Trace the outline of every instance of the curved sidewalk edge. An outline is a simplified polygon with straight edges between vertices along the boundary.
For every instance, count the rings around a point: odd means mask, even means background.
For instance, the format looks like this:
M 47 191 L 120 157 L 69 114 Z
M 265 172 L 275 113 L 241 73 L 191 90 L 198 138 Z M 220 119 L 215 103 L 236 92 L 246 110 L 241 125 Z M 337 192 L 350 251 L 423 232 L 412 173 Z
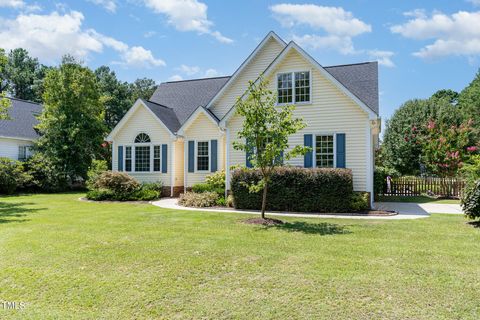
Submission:
M 412 219 L 425 218 L 431 216 L 426 212 L 421 210 L 418 214 L 406 213 L 405 214 L 401 213 L 391 216 L 368 216 L 332 214 L 315 214 L 313 213 L 309 214 L 295 213 L 267 212 L 266 214 L 272 216 L 306 218 L 323 218 L 352 219 L 365 219 L 388 220 L 395 220 Z M 253 211 L 230 209 L 208 208 L 199 208 L 185 207 L 178 205 L 178 198 L 165 198 L 157 201 L 150 202 L 155 206 L 167 209 L 210 212 L 227 213 L 235 213 L 242 214 L 259 215 L 260 211 Z

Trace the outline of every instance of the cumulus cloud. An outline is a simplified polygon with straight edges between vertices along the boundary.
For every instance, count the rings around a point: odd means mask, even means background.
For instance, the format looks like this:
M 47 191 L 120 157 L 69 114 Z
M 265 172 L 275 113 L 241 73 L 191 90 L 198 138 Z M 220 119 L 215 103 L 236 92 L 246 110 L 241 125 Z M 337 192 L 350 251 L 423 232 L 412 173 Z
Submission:
M 112 13 L 115 13 L 117 8 L 116 3 L 114 0 L 88 0 L 88 1 L 93 3 L 102 7 L 106 10 Z
M 430 16 L 418 16 L 400 25 L 395 25 L 390 28 L 391 32 L 413 40 L 428 40 L 432 39 L 433 43 L 427 45 L 412 54 L 422 58 L 431 58 L 442 57 L 451 55 L 462 56 L 475 56 L 480 54 L 480 12 L 472 12 L 460 11 L 451 15 L 447 15 L 439 12 L 434 13 Z
M 283 27 L 292 28 L 296 26 L 306 26 L 324 33 L 320 35 L 316 34 L 306 34 L 301 36 L 293 35 L 294 40 L 300 44 L 314 49 L 327 48 L 333 49 L 343 54 L 350 54 L 355 53 L 352 38 L 365 33 L 371 32 L 372 29 L 370 25 L 354 17 L 352 13 L 340 7 L 330 7 L 311 4 L 291 4 L 285 3 L 271 6 L 270 8 L 274 17 Z
M 379 65 L 381 65 L 387 67 L 395 67 L 395 65 L 391 58 L 392 58 L 394 54 L 395 53 L 391 51 L 375 50 L 371 50 L 367 52 L 371 58 L 377 61 L 378 61 Z
M 205 71 L 205 77 L 215 77 L 219 75 L 219 73 L 216 69 L 210 68 Z
M 166 15 L 168 23 L 180 31 L 195 31 L 201 34 L 208 34 L 212 36 L 220 42 L 225 43 L 232 43 L 233 40 L 224 36 L 218 31 L 212 30 L 213 22 L 208 19 L 207 14 L 208 6 L 204 3 L 194 0 L 143 0 L 146 6 L 154 10 L 154 12 Z
M 174 75 L 168 78 L 168 81 L 179 81 L 183 80 L 183 77 L 181 75 L 175 74 L 177 75 Z
M 466 0 L 475 6 L 480 6 L 480 0 Z
M 92 29 L 83 29 L 82 24 L 84 17 L 82 13 L 77 11 L 72 11 L 69 13 L 61 14 L 54 12 L 45 15 L 31 14 L 20 14 L 16 18 L 0 20 L 0 43 L 3 48 L 9 50 L 20 47 L 27 49 L 31 54 L 43 61 L 52 63 L 57 61 L 66 53 L 82 59 L 88 58 L 90 54 L 103 52 L 104 48 L 111 48 L 120 54 L 121 59 L 120 63 L 125 65 L 140 66 L 165 66 L 165 61 L 154 58 L 152 52 L 141 47 L 131 47 L 121 41 L 99 33 Z
M 190 76 L 199 73 L 200 69 L 200 67 L 196 66 L 190 66 L 183 64 L 176 70 L 178 70 L 185 74 Z
M 24 0 L 0 0 L 0 8 L 3 7 L 11 8 L 16 9 L 20 9 L 23 11 L 31 12 L 40 10 L 41 8 L 39 5 L 35 4 L 31 5 L 27 5 Z

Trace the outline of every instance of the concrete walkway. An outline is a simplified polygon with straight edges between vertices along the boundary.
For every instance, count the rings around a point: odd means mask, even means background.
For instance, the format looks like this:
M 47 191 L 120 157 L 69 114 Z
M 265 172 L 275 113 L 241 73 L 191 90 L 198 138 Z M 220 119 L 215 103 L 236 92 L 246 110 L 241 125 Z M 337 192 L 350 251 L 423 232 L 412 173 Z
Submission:
M 353 219 L 369 219 L 392 220 L 412 219 L 425 218 L 430 216 L 430 213 L 446 213 L 461 214 L 461 210 L 459 205 L 427 204 L 403 203 L 376 203 L 374 208 L 384 210 L 395 211 L 400 214 L 389 216 L 365 216 L 342 214 L 312 214 L 298 213 L 276 212 L 267 212 L 268 215 L 273 216 L 295 217 L 310 218 L 330 218 Z M 160 200 L 152 202 L 152 204 L 161 208 L 182 210 L 197 211 L 219 212 L 226 213 L 234 213 L 258 215 L 258 211 L 212 208 L 197 208 L 185 207 L 178 205 L 178 198 L 165 198 Z

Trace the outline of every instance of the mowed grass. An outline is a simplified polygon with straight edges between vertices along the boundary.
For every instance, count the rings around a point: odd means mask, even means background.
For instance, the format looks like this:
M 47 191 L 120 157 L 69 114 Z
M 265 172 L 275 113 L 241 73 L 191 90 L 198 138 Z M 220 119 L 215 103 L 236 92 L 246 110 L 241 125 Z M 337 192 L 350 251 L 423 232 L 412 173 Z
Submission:
M 237 214 L 166 210 L 146 204 L 112 204 L 79 202 L 80 194 L 59 194 L 0 197 L 0 301 L 26 302 L 24 310 L 0 310 L 0 319 L 199 319 L 247 318 L 257 319 L 478 319 L 480 315 L 480 229 L 468 223 L 462 216 L 437 214 L 425 219 L 398 221 L 289 218 L 287 226 L 267 228 L 240 223 L 249 216 Z

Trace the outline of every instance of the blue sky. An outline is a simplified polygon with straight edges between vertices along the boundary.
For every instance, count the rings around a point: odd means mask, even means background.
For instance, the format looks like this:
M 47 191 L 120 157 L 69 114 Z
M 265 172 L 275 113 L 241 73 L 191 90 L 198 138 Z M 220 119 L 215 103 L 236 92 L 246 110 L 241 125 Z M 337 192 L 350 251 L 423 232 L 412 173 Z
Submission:
M 380 60 L 380 101 L 381 115 L 385 120 L 402 102 L 412 98 L 423 98 L 442 88 L 460 90 L 472 80 L 480 65 L 480 0 L 380 1 L 304 1 L 206 0 L 97 0 L 56 1 L 0 0 L 0 46 L 8 49 L 24 47 L 46 64 L 56 64 L 64 53 L 71 53 L 93 68 L 106 64 L 115 70 L 120 79 L 131 81 L 140 77 L 149 77 L 159 82 L 177 79 L 185 79 L 232 74 L 266 34 L 272 30 L 288 41 L 293 39 L 308 51 L 321 64 L 326 66 L 376 60 Z

